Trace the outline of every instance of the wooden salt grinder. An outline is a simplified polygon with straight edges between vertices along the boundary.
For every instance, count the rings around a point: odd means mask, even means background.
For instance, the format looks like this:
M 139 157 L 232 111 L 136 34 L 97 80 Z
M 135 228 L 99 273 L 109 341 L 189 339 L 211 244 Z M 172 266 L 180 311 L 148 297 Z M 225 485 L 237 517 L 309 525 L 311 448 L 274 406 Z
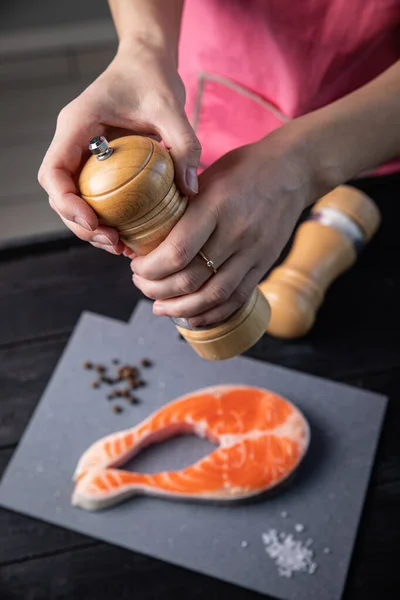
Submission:
M 187 199 L 182 196 L 174 182 L 174 164 L 169 154 L 161 144 L 150 138 L 132 135 L 116 139 L 110 146 L 103 136 L 93 138 L 89 145 L 92 155 L 82 169 L 79 180 L 80 195 L 95 210 L 101 224 L 113 227 L 119 232 L 121 240 L 138 255 L 145 255 L 158 246 L 165 238 L 183 214 L 187 205 Z M 244 352 L 257 342 L 265 332 L 270 316 L 269 303 L 257 287 L 249 301 L 226 321 L 207 327 L 193 329 L 185 319 L 173 319 L 179 332 L 202 358 L 210 360 L 221 360 L 231 358 Z
M 311 329 L 328 288 L 335 279 L 354 264 L 361 249 L 372 237 L 380 225 L 381 217 L 378 208 L 369 197 L 357 189 L 343 185 L 333 190 L 314 205 L 309 219 L 300 225 L 296 233 L 290 253 L 282 264 L 272 271 L 259 287 L 268 300 L 271 307 L 271 317 L 267 332 L 276 337 L 283 338 L 295 338 L 303 336 Z

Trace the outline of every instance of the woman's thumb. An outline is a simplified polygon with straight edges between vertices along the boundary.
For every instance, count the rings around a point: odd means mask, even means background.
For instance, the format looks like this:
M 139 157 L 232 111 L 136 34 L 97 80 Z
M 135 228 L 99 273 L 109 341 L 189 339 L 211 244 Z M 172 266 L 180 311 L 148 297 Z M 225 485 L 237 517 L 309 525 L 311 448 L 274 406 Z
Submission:
M 192 196 L 198 193 L 198 184 L 197 173 L 201 152 L 201 146 L 199 141 L 185 114 L 171 110 L 168 115 L 165 115 L 165 125 L 159 127 L 159 132 L 174 161 L 176 182 L 180 190 L 185 195 Z

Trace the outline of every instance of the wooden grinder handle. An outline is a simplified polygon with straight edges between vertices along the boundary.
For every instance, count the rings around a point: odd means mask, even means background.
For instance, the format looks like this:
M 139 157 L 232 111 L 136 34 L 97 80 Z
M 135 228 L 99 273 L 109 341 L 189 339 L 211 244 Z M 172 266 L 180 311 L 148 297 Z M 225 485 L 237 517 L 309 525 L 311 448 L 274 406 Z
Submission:
M 184 213 L 188 201 L 179 191 L 174 181 L 174 166 L 170 155 L 162 145 L 152 139 L 140 136 L 128 136 L 114 140 L 111 147 L 103 136 L 92 139 L 89 147 L 93 154 L 82 169 L 79 180 L 79 188 L 81 196 L 95 211 L 101 223 L 115 228 L 119 232 L 121 240 L 137 254 L 147 254 L 161 243 Z M 220 360 L 230 358 L 242 353 L 252 346 L 264 334 L 269 320 L 270 312 L 268 302 L 257 287 L 249 302 L 227 321 L 205 329 L 197 328 L 191 329 L 184 326 L 182 320 L 176 325 L 178 330 L 201 357 L 211 360 Z
M 304 335 L 312 328 L 319 308 L 329 287 L 336 278 L 348 269 L 356 262 L 359 249 L 370 240 L 380 225 L 381 217 L 377 206 L 367 195 L 352 187 L 343 185 L 332 191 L 315 204 L 308 219 L 300 225 L 296 233 L 292 247 L 285 261 L 275 269 L 270 274 L 259 286 L 271 305 L 271 318 L 266 331 L 272 335 L 281 338 L 296 338 Z

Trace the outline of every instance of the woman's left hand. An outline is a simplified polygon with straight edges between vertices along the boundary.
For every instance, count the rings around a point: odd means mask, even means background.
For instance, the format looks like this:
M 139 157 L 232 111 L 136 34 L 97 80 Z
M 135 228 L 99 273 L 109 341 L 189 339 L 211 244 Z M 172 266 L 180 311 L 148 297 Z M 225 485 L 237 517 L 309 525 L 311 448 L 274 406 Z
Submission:
M 200 175 L 198 195 L 190 199 L 186 212 L 167 237 L 158 247 L 146 256 L 138 256 L 132 260 L 133 282 L 146 296 L 156 301 L 152 307 L 155 314 L 189 319 L 191 326 L 209 325 L 224 320 L 244 304 L 260 281 L 279 256 L 289 239 L 304 208 L 315 200 L 310 169 L 300 144 L 293 142 L 290 133 L 286 133 L 288 125 L 277 130 L 260 141 L 229 152 Z M 216 275 L 198 254 L 200 250 L 212 261 L 217 271 Z

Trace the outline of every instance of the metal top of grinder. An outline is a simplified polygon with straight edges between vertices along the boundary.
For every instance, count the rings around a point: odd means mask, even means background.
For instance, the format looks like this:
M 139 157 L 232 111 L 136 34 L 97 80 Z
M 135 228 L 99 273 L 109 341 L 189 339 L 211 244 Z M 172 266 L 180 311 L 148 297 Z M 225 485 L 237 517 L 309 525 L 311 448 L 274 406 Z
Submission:
M 89 142 L 89 149 L 96 157 L 100 161 L 105 160 L 110 157 L 113 152 L 113 148 L 109 147 L 109 144 L 107 140 L 104 136 L 96 136 Z

